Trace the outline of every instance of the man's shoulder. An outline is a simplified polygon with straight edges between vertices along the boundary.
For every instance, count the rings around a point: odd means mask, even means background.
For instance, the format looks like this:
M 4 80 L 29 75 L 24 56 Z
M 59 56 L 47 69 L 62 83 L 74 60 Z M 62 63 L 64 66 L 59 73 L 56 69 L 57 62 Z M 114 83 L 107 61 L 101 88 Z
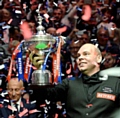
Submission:
M 107 83 L 111 84 L 112 85 L 116 85 L 114 86 L 119 85 L 120 85 L 120 78 L 116 76 L 110 75 L 103 75 L 105 76 L 100 76 L 99 79 L 104 82 Z

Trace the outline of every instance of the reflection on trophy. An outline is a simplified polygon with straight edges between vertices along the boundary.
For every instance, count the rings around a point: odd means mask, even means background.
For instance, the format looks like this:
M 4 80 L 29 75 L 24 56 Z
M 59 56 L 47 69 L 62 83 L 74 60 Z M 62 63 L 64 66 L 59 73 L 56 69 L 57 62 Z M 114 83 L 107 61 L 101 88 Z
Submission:
M 31 52 L 35 52 L 30 54 L 30 58 L 36 57 L 35 58 L 33 62 L 32 60 L 32 64 L 38 69 L 36 70 L 32 73 L 32 85 L 47 85 L 52 84 L 52 79 L 51 72 L 48 70 L 46 70 L 46 63 L 49 56 L 53 51 L 53 47 L 56 41 L 50 34 L 46 34 L 43 26 L 42 25 L 42 18 L 38 13 L 38 20 L 39 26 L 37 28 L 37 34 L 32 37 L 31 39 L 26 41 L 25 43 L 30 51 Z M 39 57 L 39 61 L 38 59 Z

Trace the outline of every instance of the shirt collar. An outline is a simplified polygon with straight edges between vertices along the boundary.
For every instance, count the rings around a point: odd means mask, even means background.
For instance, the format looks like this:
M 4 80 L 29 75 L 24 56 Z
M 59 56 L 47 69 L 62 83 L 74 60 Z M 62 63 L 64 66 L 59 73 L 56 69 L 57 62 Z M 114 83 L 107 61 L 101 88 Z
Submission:
M 20 105 L 21 101 L 21 97 L 16 103 L 18 105 Z M 14 102 L 10 102 L 12 103 L 10 104 L 14 106 Z
M 71 59 L 73 63 L 76 59 L 71 56 Z
M 21 101 L 21 97 L 16 103 L 16 104 L 20 105 Z
M 99 79 L 99 70 L 98 72 L 92 75 L 93 76 L 88 76 L 84 74 L 82 74 L 82 78 L 84 83 L 91 84 L 103 82 Z

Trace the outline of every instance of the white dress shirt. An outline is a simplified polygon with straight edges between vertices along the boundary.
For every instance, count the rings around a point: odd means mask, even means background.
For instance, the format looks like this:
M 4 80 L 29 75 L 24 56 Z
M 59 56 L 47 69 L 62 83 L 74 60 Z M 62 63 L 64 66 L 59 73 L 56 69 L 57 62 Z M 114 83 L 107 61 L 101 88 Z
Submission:
M 13 109 L 18 109 L 16 110 L 20 111 L 20 109 L 21 97 L 16 103 L 17 104 L 17 108 L 15 108 L 15 103 L 14 102 L 11 102 L 11 105 Z M 14 111 L 15 110 L 11 111 L 14 112 Z

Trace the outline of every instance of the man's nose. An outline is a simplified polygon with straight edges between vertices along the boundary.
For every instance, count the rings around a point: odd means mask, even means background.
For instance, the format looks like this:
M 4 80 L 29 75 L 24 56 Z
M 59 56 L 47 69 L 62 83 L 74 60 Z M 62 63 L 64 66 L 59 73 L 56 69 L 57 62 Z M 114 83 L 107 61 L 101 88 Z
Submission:
M 14 92 L 13 90 L 12 95 L 15 96 L 16 94 L 15 90 Z
M 80 61 L 85 57 L 82 55 L 80 55 L 78 58 L 79 62 Z

